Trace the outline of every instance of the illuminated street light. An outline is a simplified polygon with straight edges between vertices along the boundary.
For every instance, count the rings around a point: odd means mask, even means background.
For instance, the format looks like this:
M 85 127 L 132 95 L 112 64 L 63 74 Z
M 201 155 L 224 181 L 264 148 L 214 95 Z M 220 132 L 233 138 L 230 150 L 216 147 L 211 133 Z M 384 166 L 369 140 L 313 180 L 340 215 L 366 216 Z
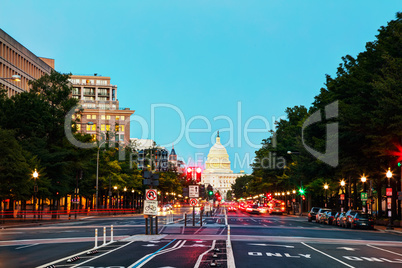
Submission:
M 8 80 L 9 79 L 16 82 L 20 82 L 21 80 L 21 76 L 17 75 L 12 75 L 12 77 L 6 78 L 4 78 L 0 77 L 0 79 L 4 80 Z
M 38 190 L 36 183 L 36 179 L 38 178 L 39 174 L 36 169 L 35 169 L 32 175 L 34 179 L 34 204 L 33 208 L 34 214 L 34 219 L 36 219 L 36 194 Z
M 393 229 L 392 224 L 392 206 L 389 210 L 388 208 L 388 217 L 389 219 L 388 224 L 386 229 L 388 230 L 392 230 Z M 389 167 L 388 170 L 386 174 L 386 176 L 388 179 L 388 188 L 390 188 L 390 179 L 391 179 L 393 175 Z M 392 195 L 391 197 L 387 197 L 387 208 L 389 203 L 393 204 L 392 203 Z M 391 199 L 391 202 L 389 202 L 389 199 Z
M 327 183 L 324 184 L 325 194 L 325 207 L 327 207 L 327 191 L 329 187 Z

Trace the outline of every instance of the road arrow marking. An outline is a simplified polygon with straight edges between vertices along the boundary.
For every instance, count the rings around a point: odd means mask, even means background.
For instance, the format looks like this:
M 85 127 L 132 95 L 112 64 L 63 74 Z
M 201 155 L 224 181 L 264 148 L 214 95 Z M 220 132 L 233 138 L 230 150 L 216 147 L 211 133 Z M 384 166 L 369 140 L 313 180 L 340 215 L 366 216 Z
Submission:
M 146 247 L 152 247 L 157 245 L 153 244 L 148 244 L 146 245 L 142 245 Z
M 262 244 L 252 243 L 248 243 L 248 245 L 261 246 L 272 246 L 281 247 L 290 248 L 294 248 L 294 246 L 283 245 L 269 244 Z
M 343 247 L 337 247 L 337 249 L 343 249 L 348 251 L 352 251 L 359 250 L 355 248 Z

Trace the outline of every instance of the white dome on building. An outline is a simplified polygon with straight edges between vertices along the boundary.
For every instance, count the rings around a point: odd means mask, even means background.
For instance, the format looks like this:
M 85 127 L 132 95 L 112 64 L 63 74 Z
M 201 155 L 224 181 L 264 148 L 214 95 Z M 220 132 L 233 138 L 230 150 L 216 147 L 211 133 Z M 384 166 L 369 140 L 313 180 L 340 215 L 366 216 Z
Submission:
M 229 156 L 225 148 L 220 142 L 219 131 L 216 140 L 216 142 L 211 148 L 207 157 L 206 166 L 206 170 L 205 168 L 204 173 L 233 173 L 233 172 L 230 168 L 231 163 L 229 159 Z

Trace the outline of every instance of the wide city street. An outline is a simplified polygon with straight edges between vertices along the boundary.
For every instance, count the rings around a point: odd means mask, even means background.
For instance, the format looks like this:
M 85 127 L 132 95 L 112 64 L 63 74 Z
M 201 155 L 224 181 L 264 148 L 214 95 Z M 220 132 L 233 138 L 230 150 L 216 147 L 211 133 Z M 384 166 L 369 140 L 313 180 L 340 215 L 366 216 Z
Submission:
M 193 224 L 191 207 L 173 208 L 172 214 L 160 214 L 158 222 L 158 234 L 155 234 L 155 224 L 151 233 L 145 234 L 145 221 L 143 215 L 131 215 L 103 217 L 81 217 L 77 220 L 65 221 L 52 224 L 44 223 L 40 225 L 33 223 L 23 226 L 6 226 L 0 232 L 0 267 L 78 267 L 82 268 L 97 267 L 111 267 L 115 268 L 138 267 L 229 267 L 302 267 L 321 267 L 325 264 L 329 267 L 402 267 L 402 233 L 399 228 L 389 232 L 382 227 L 377 227 L 373 230 L 354 230 L 308 222 L 306 216 L 280 215 L 272 215 L 268 214 L 254 215 L 238 211 L 228 213 L 225 207 L 219 207 L 212 216 L 203 216 L 201 225 L 198 210 Z M 98 232 L 98 240 L 95 246 L 95 228 Z M 184 213 L 187 213 L 186 227 L 184 221 Z M 111 235 L 111 226 L 113 226 L 113 239 Z M 104 226 L 107 233 L 104 237 Z

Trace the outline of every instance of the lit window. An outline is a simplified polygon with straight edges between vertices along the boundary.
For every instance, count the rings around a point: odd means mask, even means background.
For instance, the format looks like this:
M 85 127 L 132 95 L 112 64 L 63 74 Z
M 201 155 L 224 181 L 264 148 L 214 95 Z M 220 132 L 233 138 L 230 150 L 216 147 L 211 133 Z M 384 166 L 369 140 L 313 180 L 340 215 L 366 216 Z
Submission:
M 116 121 L 120 120 L 119 119 L 119 116 L 116 116 Z
M 92 134 L 92 141 L 96 141 L 96 134 Z
M 72 119 L 75 119 L 75 115 L 72 115 Z
M 125 120 L 125 116 L 121 116 L 121 120 Z
M 107 120 L 110 120 L 110 115 L 108 115 L 106 116 Z
M 92 119 L 96 119 L 96 115 L 92 115 Z
M 91 129 L 91 125 L 87 125 L 86 128 L 87 131 L 90 131 Z
M 96 124 L 93 124 L 92 127 L 91 131 L 92 129 L 92 131 L 96 131 Z
M 120 131 L 124 132 L 124 125 L 121 125 L 120 127 Z
M 115 127 L 115 131 L 118 132 L 119 130 L 119 126 L 117 124 Z
M 101 131 L 105 131 L 105 125 L 103 123 L 101 126 Z
M 77 114 L 76 117 L 77 119 L 81 119 L 81 115 L 79 114 Z
M 106 125 L 106 131 L 110 131 L 110 125 Z
M 105 118 L 105 115 L 101 115 L 101 119 L 104 120 L 105 120 L 106 116 Z
M 76 127 L 77 125 L 77 131 L 81 131 L 81 124 L 77 124 Z
M 91 119 L 91 115 L 87 115 L 87 119 Z

